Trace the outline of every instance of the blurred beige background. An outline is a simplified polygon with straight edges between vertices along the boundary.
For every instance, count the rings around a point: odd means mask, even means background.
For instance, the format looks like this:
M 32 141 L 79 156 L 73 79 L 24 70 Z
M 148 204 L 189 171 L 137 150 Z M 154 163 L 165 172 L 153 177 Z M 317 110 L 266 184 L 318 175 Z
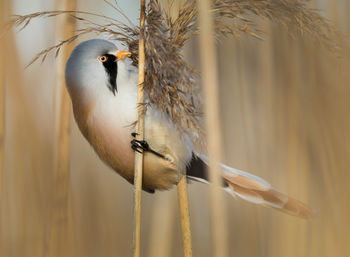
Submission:
M 313 219 L 306 221 L 226 196 L 229 256 L 260 257 L 312 257 L 350 256 L 350 186 L 350 115 L 350 52 L 347 44 L 339 60 L 307 37 L 290 38 L 282 28 L 265 21 L 260 22 L 265 31 L 264 41 L 243 36 L 239 39 L 225 39 L 218 45 L 221 109 L 223 126 L 224 162 L 236 168 L 264 177 L 279 189 L 309 204 L 317 212 Z M 29 27 L 19 33 L 11 33 L 2 38 L 0 80 L 2 99 L 5 107 L 3 168 L 0 174 L 0 257 L 83 256 L 123 257 L 132 255 L 133 190 L 131 186 L 99 160 L 72 121 L 70 150 L 69 205 L 57 222 L 52 224 L 52 213 L 59 211 L 54 203 L 55 182 L 53 172 L 55 141 L 55 58 L 50 55 L 42 65 L 38 62 L 24 69 L 34 55 L 58 41 L 56 30 L 60 25 L 55 18 L 34 20 Z M 176 190 L 149 195 L 143 192 L 142 213 L 142 256 L 159 257 L 182 256 L 182 248 Z M 194 255 L 204 257 L 212 256 L 208 186 L 194 183 L 189 185 L 190 209 L 193 233 Z M 323 14 L 337 24 L 343 32 L 350 33 L 350 2 L 346 0 L 313 0 L 313 6 L 321 9 Z M 11 13 L 23 14 L 56 9 L 55 1 L 33 0 L 28 1 L 0 0 L 1 23 Z M 124 20 L 102 1 L 82 0 L 78 2 L 78 10 L 98 12 Z M 134 22 L 138 22 L 138 0 L 119 0 L 120 6 Z M 51 251 L 52 230 L 58 225 L 66 236 L 59 237 L 60 255 Z M 187 45 L 188 58 L 198 64 L 198 42 L 194 40 Z

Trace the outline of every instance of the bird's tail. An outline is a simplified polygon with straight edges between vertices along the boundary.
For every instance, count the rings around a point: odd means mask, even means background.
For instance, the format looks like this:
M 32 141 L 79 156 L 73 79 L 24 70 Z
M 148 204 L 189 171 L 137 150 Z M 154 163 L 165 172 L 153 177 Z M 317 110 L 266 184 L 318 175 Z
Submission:
M 307 218 L 311 216 L 311 211 L 305 204 L 286 195 L 273 188 L 268 182 L 254 175 L 230 167 L 220 163 L 224 185 L 224 189 L 233 196 L 237 196 L 243 199 L 253 203 L 271 207 L 278 210 L 298 217 Z M 194 180 L 208 183 L 207 171 L 207 166 L 209 160 L 207 156 L 198 153 L 196 157 L 193 158 L 187 173 L 187 178 Z

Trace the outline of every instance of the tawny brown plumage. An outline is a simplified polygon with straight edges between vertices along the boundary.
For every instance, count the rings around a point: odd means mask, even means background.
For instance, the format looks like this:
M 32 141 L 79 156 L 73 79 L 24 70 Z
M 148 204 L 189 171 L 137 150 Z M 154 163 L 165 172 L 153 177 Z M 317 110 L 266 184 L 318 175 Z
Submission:
M 309 218 L 312 214 L 310 209 L 306 205 L 301 202 L 290 197 L 272 188 L 268 189 L 264 186 L 260 186 L 252 180 L 245 178 L 242 182 L 241 175 L 239 179 L 224 177 L 224 178 L 229 185 L 232 190 L 241 197 L 248 198 L 257 203 L 261 204 L 265 206 L 274 208 L 277 210 L 287 213 L 291 215 L 298 216 L 304 218 Z

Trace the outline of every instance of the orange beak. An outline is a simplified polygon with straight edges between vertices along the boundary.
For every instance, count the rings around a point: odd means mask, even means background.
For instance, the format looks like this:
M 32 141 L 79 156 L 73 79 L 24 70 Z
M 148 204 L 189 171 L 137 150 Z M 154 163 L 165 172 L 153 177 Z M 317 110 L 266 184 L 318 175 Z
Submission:
M 123 60 L 131 56 L 131 53 L 127 51 L 119 51 L 116 56 L 117 60 L 118 61 Z

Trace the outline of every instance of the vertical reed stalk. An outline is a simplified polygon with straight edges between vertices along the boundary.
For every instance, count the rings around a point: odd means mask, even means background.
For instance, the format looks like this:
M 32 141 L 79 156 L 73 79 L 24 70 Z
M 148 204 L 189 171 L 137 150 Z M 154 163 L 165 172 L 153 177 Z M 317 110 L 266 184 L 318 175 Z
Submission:
M 5 52 L 4 47 L 4 39 L 0 40 L 0 204 L 2 199 L 2 194 L 3 188 L 2 190 L 3 180 L 3 164 L 4 144 L 4 136 L 5 114 L 5 82 L 4 61 L 4 56 Z M 2 33 L 4 23 L 5 11 L 5 5 L 4 1 L 0 1 L 0 36 Z
M 221 179 L 219 167 L 219 161 L 221 161 L 221 133 L 219 105 L 219 92 L 215 40 L 212 14 L 210 13 L 211 5 L 211 0 L 197 0 L 198 9 L 199 11 L 200 39 L 201 72 L 205 101 L 206 125 L 208 137 L 208 152 L 210 159 L 209 173 L 212 184 L 210 188 L 211 192 L 212 226 L 214 245 L 214 252 L 213 256 L 222 257 L 228 256 L 227 245 L 227 234 L 224 213 L 223 196 L 220 188 L 221 184 Z
M 69 165 L 70 147 L 70 114 L 71 108 L 69 96 L 65 86 L 64 72 L 65 70 L 65 64 L 73 47 L 73 43 L 63 48 L 61 53 L 57 60 L 56 71 L 55 113 L 55 117 L 59 117 L 55 122 L 55 148 L 54 187 L 54 201 L 53 212 L 51 218 L 51 223 L 49 256 L 69 256 L 73 255 L 73 245 L 71 245 L 73 237 L 72 226 L 72 217 L 70 183 Z M 75 19 L 67 15 L 59 25 L 58 32 L 58 38 L 68 38 L 74 35 L 76 26 Z M 68 10 L 76 10 L 76 0 L 66 0 L 57 4 L 59 9 Z
M 170 194 L 164 194 L 158 195 L 154 206 L 152 209 L 152 215 L 151 230 L 149 234 L 149 247 L 148 256 L 156 256 L 169 257 L 173 255 L 173 251 L 174 233 L 174 228 L 176 216 L 174 211 L 176 206 L 174 205 L 178 200 L 176 199 L 177 195 L 172 193 Z M 171 3 L 167 0 L 160 0 L 161 5 L 166 9 L 170 9 L 170 16 L 174 19 L 178 17 L 180 5 L 181 0 L 176 1 Z
M 182 230 L 182 236 L 184 252 L 184 257 L 192 257 L 192 244 L 191 235 L 190 224 L 189 209 L 188 198 L 187 185 L 187 181 L 186 176 L 183 176 L 178 184 L 178 197 L 180 209 L 181 226 Z
M 143 87 L 144 82 L 145 48 L 144 36 L 145 18 L 145 0 L 140 0 L 140 27 L 139 50 L 138 79 L 137 114 L 137 120 L 136 131 L 138 140 L 144 140 L 144 92 Z M 134 191 L 134 253 L 134 257 L 140 257 L 140 244 L 141 222 L 141 203 L 142 181 L 143 159 L 143 154 L 135 151 Z
M 187 181 L 186 176 L 182 176 L 182 177 L 178 184 L 177 189 L 178 199 L 180 212 L 181 226 L 182 237 L 184 257 L 193 257 L 192 248 L 192 236 L 190 223 L 189 204 L 188 200 Z M 167 8 L 170 8 L 170 14 L 174 19 L 178 17 L 180 5 L 183 2 L 180 0 L 177 1 L 163 1 L 164 4 L 167 4 Z
M 174 228 L 176 216 L 175 207 L 174 203 L 176 195 L 172 192 L 169 194 L 159 194 L 152 210 L 152 216 L 151 227 L 149 235 L 149 246 L 148 257 L 156 256 L 169 257 L 173 256 L 172 247 L 174 240 Z
M 336 0 L 331 0 L 329 4 L 330 6 L 329 8 L 331 12 L 331 18 L 335 25 L 339 26 L 340 22 L 339 17 L 338 5 L 338 1 Z
M 349 33 L 350 29 L 350 19 L 349 15 L 346 15 L 345 16 L 345 28 L 347 29 L 347 33 Z M 346 12 L 345 13 L 347 14 L 348 12 L 349 10 L 350 12 L 350 1 L 345 1 L 345 8 Z

